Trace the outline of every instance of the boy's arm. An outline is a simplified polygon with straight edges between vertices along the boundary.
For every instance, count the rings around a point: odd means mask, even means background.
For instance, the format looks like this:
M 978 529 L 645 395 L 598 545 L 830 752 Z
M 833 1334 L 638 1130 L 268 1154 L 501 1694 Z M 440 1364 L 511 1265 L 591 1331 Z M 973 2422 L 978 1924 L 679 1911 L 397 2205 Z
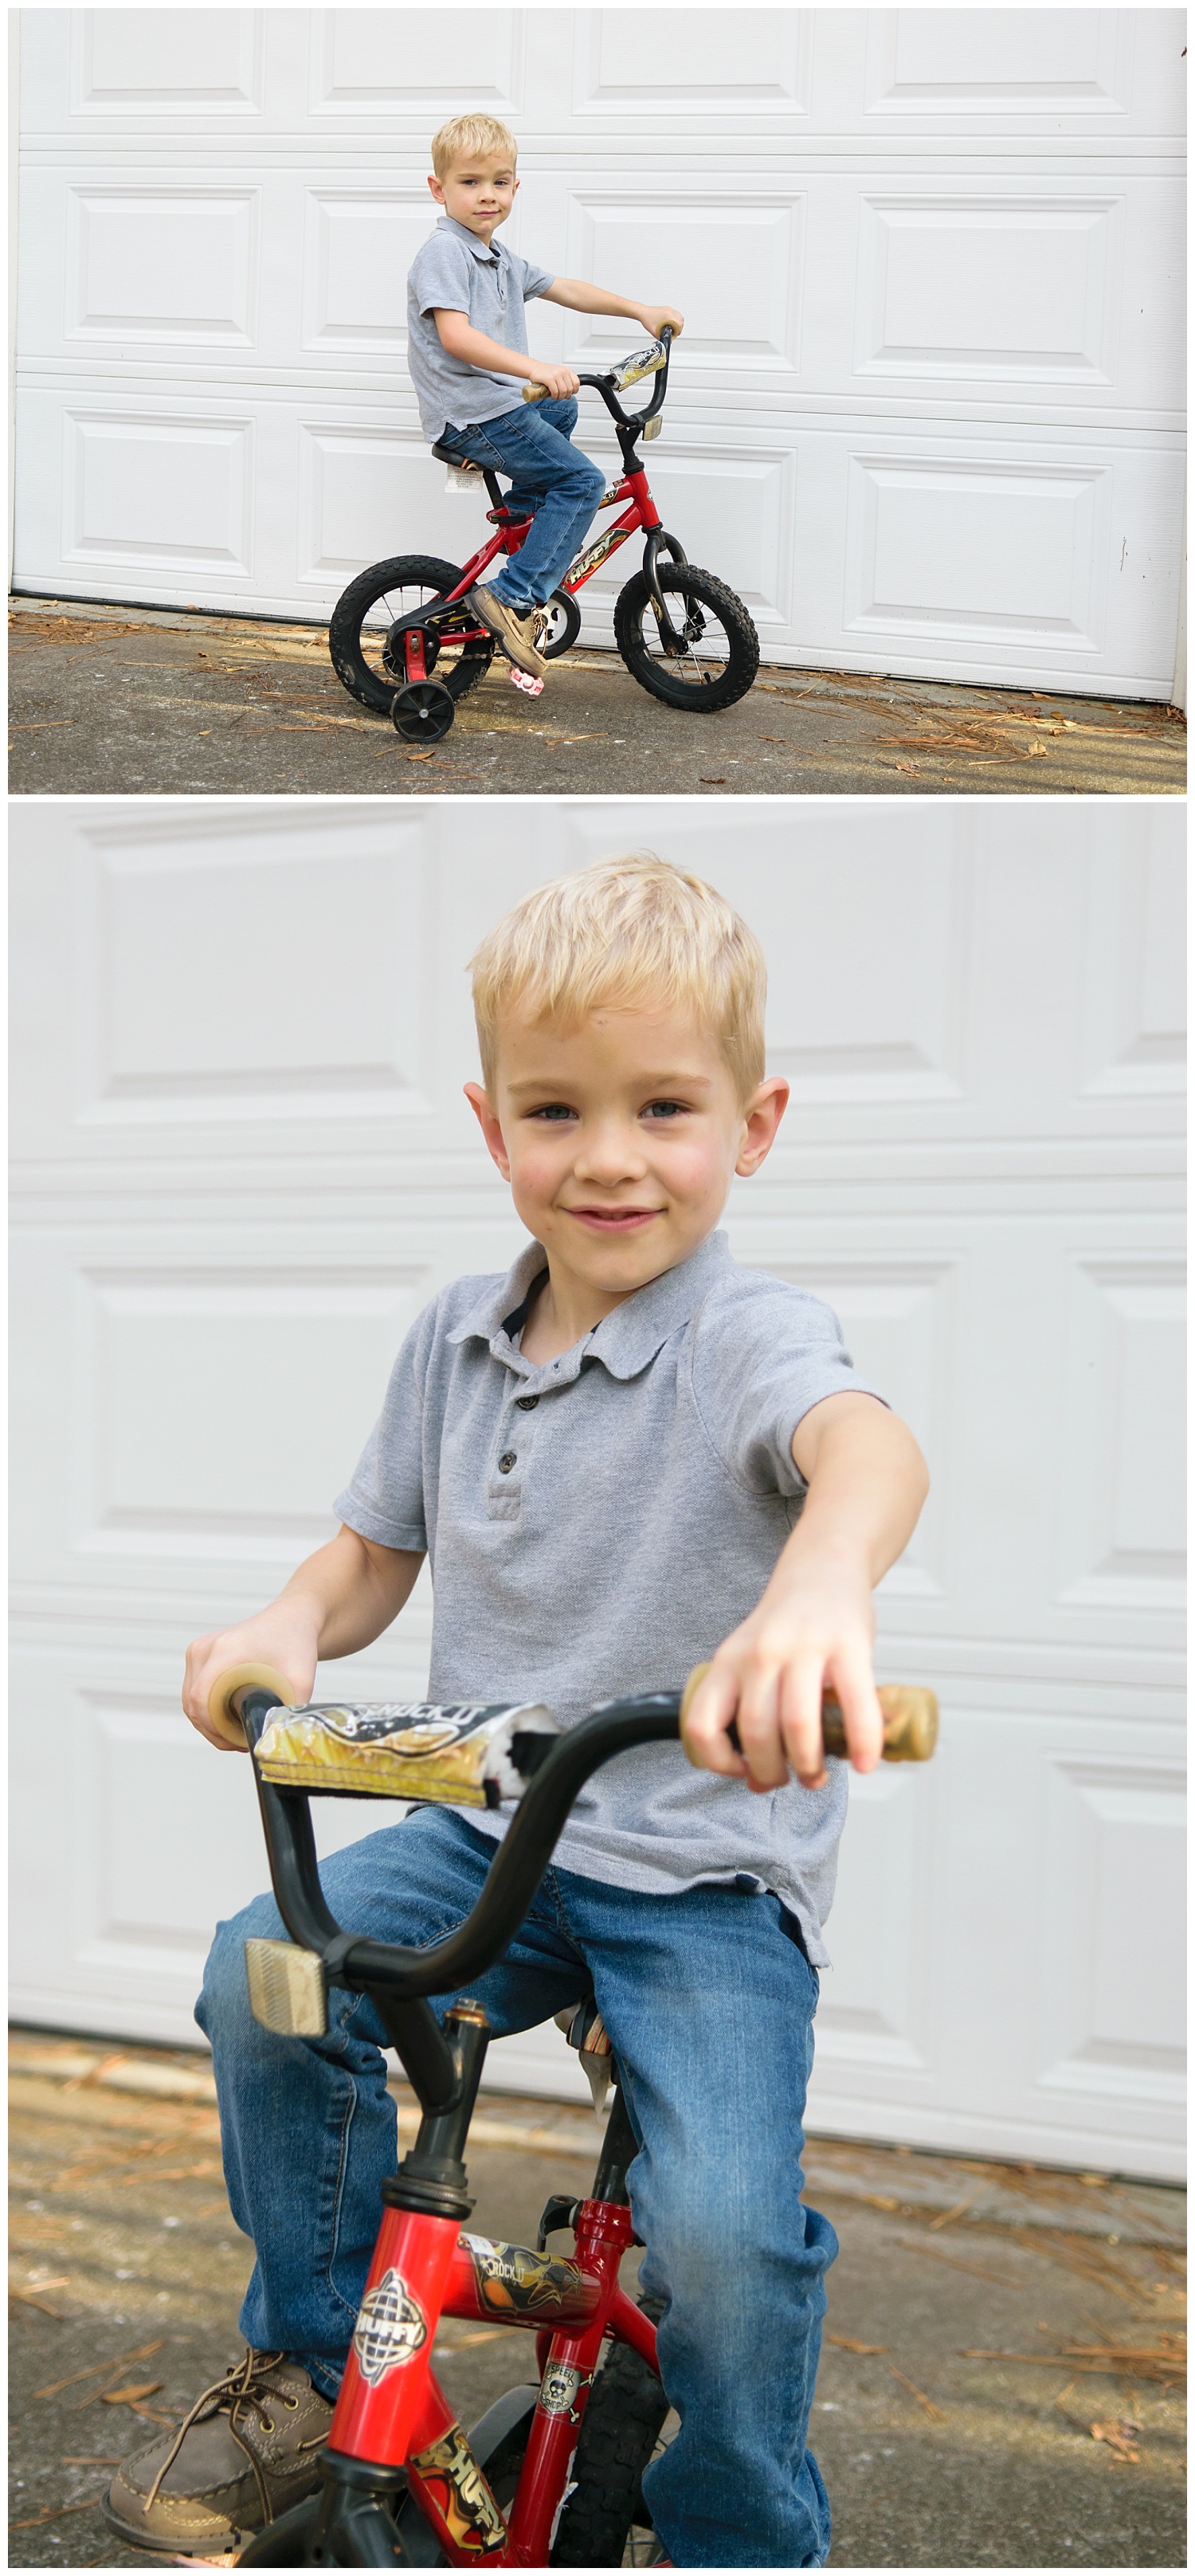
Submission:
M 807 1789 L 825 1785 L 821 1746 L 822 1690 L 832 1688 L 841 1705 L 852 1763 L 862 1773 L 874 1768 L 882 1752 L 883 1725 L 872 1672 L 873 1587 L 903 1550 L 916 1524 L 929 1485 L 925 1462 L 908 1428 L 873 1397 L 844 1391 L 811 1408 L 793 1434 L 792 1457 L 808 1488 L 805 1505 L 757 1608 L 719 1648 L 686 1720 L 684 1742 L 691 1761 L 724 1775 L 740 1777 L 761 1794 L 784 1784 L 791 1769 Z M 727 1736 L 733 1719 L 743 1751 L 737 1755 Z
M 434 308 L 433 316 L 442 347 L 450 355 L 471 366 L 543 384 L 554 399 L 564 399 L 579 391 L 579 378 L 571 368 L 525 355 L 489 338 L 471 325 L 465 312 L 451 308 Z
M 232 1749 L 208 1723 L 208 1693 L 218 1676 L 236 1663 L 267 1663 L 277 1668 L 291 1684 L 296 1706 L 310 1701 L 318 1661 L 352 1654 L 373 1641 L 388 1627 L 411 1593 L 423 1561 L 423 1553 L 387 1548 L 343 1526 L 336 1538 L 303 1562 L 272 1606 L 228 1631 L 202 1636 L 188 1646 L 182 1705 L 193 1726 L 220 1750 Z
M 683 329 L 685 317 L 673 308 L 643 304 L 632 298 L 578 280 L 555 278 L 550 288 L 544 290 L 541 300 L 591 315 L 620 316 L 635 320 L 657 340 L 664 325 L 670 325 L 677 336 Z

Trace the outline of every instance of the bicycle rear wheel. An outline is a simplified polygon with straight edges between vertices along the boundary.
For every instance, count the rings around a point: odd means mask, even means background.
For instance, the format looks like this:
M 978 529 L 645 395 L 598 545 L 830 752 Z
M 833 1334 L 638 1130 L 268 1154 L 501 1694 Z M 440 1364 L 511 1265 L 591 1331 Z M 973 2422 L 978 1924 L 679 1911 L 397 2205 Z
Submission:
M 329 650 L 335 672 L 352 697 L 372 711 L 389 715 L 396 693 L 407 683 L 401 637 L 389 642 L 391 626 L 457 586 L 461 570 L 446 560 L 413 555 L 380 561 L 350 583 L 334 609 L 329 626 Z M 463 631 L 478 622 L 461 608 L 448 623 L 426 631 L 425 670 L 458 701 L 486 674 L 495 648 L 493 636 L 475 634 L 466 641 Z
M 675 625 L 684 636 L 686 650 L 681 658 L 667 658 L 660 636 L 645 575 L 641 571 L 622 589 L 615 607 L 615 639 L 627 668 L 642 687 L 668 705 L 688 711 L 710 712 L 733 704 L 747 693 L 755 678 L 760 661 L 758 636 L 747 609 L 725 583 L 701 569 L 659 561 L 657 567 L 660 587 Z

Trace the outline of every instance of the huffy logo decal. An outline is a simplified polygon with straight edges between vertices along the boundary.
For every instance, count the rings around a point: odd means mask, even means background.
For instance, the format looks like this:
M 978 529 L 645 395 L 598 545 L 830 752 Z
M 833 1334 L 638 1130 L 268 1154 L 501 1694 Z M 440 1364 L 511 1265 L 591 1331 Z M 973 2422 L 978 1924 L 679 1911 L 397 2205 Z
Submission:
M 409 2362 L 427 2340 L 426 2320 L 398 2270 L 391 2267 L 364 2297 L 353 2338 L 353 2347 L 362 2376 L 370 2387 L 375 2387 L 388 2372 Z

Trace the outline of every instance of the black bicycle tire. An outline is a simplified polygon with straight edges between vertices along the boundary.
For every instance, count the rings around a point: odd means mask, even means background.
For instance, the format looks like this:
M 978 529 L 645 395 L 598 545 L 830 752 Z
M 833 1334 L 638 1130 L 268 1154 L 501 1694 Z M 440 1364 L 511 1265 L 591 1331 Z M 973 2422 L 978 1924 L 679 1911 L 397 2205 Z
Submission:
M 540 645 L 539 649 L 545 660 L 553 660 L 572 648 L 580 632 L 581 624 L 581 613 L 573 594 L 565 592 L 558 587 L 545 605 L 549 611 L 555 607 L 564 609 L 566 617 L 566 629 L 559 642 L 547 647 Z
M 253 2535 L 240 2554 L 238 2563 L 289 2568 L 301 2567 L 311 2562 L 297 2553 L 299 2545 L 305 2545 L 313 2533 L 321 2500 L 319 2488 Z
M 640 2485 L 670 2407 L 658 2376 L 630 2346 L 613 2342 L 595 2380 L 583 2417 L 572 2474 L 574 2486 L 561 2515 L 550 2559 L 552 2567 L 589 2568 L 621 2566 L 629 2531 L 644 2513 Z M 644 2297 L 638 2304 L 657 2322 L 664 2302 Z
M 389 715 L 393 700 L 403 682 L 396 679 L 392 686 L 380 680 L 365 659 L 360 642 L 361 628 L 368 611 L 389 589 L 416 586 L 438 593 L 454 588 L 461 578 L 461 568 L 441 559 L 412 555 L 380 561 L 357 576 L 338 600 L 329 621 L 328 644 L 334 670 L 349 694 L 370 711 Z M 495 648 L 493 638 L 472 648 L 441 681 L 458 703 L 486 674 Z
M 637 683 L 663 703 L 686 712 L 714 712 L 737 702 L 748 692 L 756 677 L 760 658 L 758 633 L 744 604 L 725 583 L 697 566 L 679 567 L 661 560 L 656 567 L 663 594 L 688 592 L 713 609 L 726 631 L 730 649 L 726 670 L 719 679 L 703 689 L 671 675 L 671 666 L 645 651 L 641 635 L 642 617 L 650 602 L 650 591 L 642 570 L 631 578 L 617 598 L 614 617 L 615 639 L 623 661 Z

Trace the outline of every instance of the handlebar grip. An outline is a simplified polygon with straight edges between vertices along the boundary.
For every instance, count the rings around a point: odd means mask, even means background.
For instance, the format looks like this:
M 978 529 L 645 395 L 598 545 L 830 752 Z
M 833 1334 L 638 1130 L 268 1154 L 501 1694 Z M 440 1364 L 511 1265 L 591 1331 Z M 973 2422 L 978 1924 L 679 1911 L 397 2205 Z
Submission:
M 546 397 L 549 389 L 540 383 L 530 382 L 524 385 L 522 398 L 525 403 L 535 402 Z
M 247 1688 L 263 1689 L 277 1695 L 284 1705 L 291 1705 L 293 1697 L 292 1683 L 275 1669 L 264 1664 L 244 1663 L 229 1668 L 219 1675 L 208 1694 L 208 1721 L 230 1746 L 246 1751 L 247 1744 L 240 1718 L 230 1705 L 235 1694 Z
M 932 1757 L 938 1738 L 939 1716 L 936 1694 L 928 1688 L 882 1684 L 877 1691 L 884 1720 L 883 1761 L 924 1761 Z M 823 1697 L 822 1718 L 823 1747 L 827 1754 L 841 1758 L 849 1752 L 840 1704 L 831 1693 Z M 687 1680 L 681 1703 L 681 1734 L 694 1695 L 710 1669 L 709 1662 L 696 1666 Z

